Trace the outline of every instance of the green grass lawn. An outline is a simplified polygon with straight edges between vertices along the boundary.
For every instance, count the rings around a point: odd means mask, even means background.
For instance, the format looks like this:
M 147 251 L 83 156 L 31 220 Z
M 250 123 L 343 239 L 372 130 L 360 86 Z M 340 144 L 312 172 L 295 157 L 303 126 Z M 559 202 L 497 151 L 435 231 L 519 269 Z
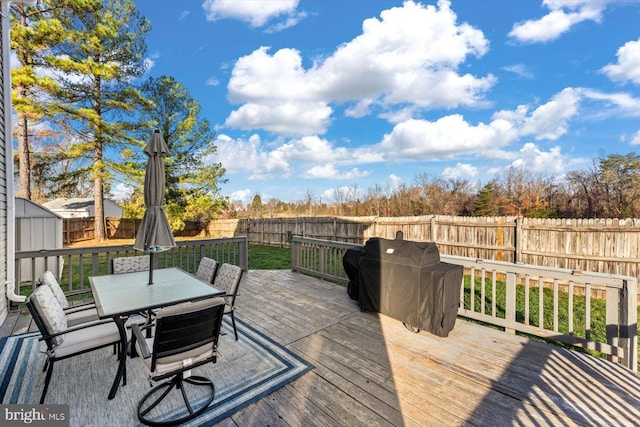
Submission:
M 591 330 L 592 338 L 600 341 L 606 340 L 606 305 L 603 299 L 591 298 Z M 586 300 L 585 295 L 573 295 L 573 318 L 574 335 L 585 339 L 585 322 Z M 569 329 L 568 303 L 569 297 L 567 292 L 558 291 L 558 331 L 568 335 Z M 543 288 L 544 297 L 542 310 L 543 327 L 547 329 L 553 329 L 553 290 L 549 288 Z M 539 288 L 535 286 L 530 286 L 529 317 L 530 325 L 535 327 L 539 326 L 539 314 L 540 310 L 538 296 Z M 496 281 L 496 317 L 504 318 L 506 286 L 503 281 Z M 516 321 L 525 322 L 525 289 L 523 285 L 516 285 Z M 481 279 L 476 277 L 474 289 L 474 311 L 480 312 L 481 306 Z M 492 307 L 491 279 L 485 279 L 486 288 L 485 313 L 491 313 Z M 470 277 L 465 275 L 465 308 L 470 310 Z
M 248 254 L 248 268 L 251 270 L 258 270 L 291 269 L 291 249 L 287 248 L 255 245 L 249 245 Z
M 604 342 L 606 338 L 606 304 L 603 299 L 591 298 L 591 339 Z M 573 333 L 576 337 L 585 338 L 585 311 L 586 299 L 584 295 L 573 295 L 573 323 L 574 329 Z M 558 332 L 565 334 L 569 334 L 568 304 L 569 296 L 566 292 L 558 291 Z M 553 289 L 543 288 L 544 295 L 542 313 L 543 327 L 547 329 L 553 329 Z M 530 325 L 536 327 L 539 323 L 539 303 L 538 296 L 539 288 L 535 286 L 530 286 L 529 315 Z M 496 281 L 496 315 L 501 318 L 505 318 L 505 283 L 501 281 Z M 516 285 L 516 320 L 524 323 L 525 313 L 525 290 L 523 285 Z M 481 279 L 476 277 L 474 289 L 474 311 L 479 313 L 482 305 L 480 299 Z M 485 279 L 486 288 L 485 313 L 490 314 L 492 302 L 491 283 L 490 279 Z M 464 300 L 466 309 L 470 310 L 470 277 L 465 275 Z

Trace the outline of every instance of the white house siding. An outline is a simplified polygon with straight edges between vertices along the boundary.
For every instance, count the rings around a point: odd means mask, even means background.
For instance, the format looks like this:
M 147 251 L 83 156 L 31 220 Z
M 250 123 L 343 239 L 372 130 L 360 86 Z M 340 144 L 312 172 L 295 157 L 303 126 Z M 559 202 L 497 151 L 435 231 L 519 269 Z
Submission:
M 9 80 L 10 76 L 6 75 L 9 65 L 4 63 L 4 58 L 9 55 L 5 52 L 5 40 L 2 39 L 5 32 L 6 18 L 8 10 L 7 2 L 1 1 L 2 13 L 0 17 L 0 324 L 2 324 L 8 315 L 8 303 L 6 295 L 7 265 L 7 182 L 11 184 L 11 180 L 7 180 L 5 158 L 7 140 L 5 140 L 5 108 L 6 104 L 5 93 L 5 85 Z

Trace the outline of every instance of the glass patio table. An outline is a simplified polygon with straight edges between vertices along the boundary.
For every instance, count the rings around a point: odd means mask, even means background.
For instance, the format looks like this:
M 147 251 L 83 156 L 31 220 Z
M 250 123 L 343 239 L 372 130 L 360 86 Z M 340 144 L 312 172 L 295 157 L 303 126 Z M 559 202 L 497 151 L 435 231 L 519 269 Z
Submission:
M 123 385 L 127 385 L 125 377 L 127 337 L 125 323 L 128 317 L 132 314 L 149 311 L 153 309 L 174 305 L 184 302 L 222 296 L 225 292 L 205 283 L 189 273 L 179 268 L 154 269 L 154 283 L 149 285 L 149 271 L 107 275 L 89 277 L 91 288 L 98 313 L 100 318 L 113 318 L 119 330 L 121 339 L 121 347 L 118 370 L 109 394 L 109 400 L 114 398 L 120 382 L 124 377 Z

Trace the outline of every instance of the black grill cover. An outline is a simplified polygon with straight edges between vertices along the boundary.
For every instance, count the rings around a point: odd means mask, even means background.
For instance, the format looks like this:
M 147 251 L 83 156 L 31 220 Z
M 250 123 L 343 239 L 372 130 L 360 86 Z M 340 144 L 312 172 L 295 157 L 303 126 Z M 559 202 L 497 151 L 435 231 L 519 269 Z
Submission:
M 358 274 L 359 286 L 358 299 L 361 309 L 379 312 L 399 320 L 411 326 L 427 331 L 436 335 L 446 337 L 455 324 L 457 314 L 463 270 L 461 266 L 440 262 L 439 252 L 435 243 L 373 238 L 366 242 L 359 264 Z
M 343 257 L 343 267 L 349 279 L 347 288 L 347 292 L 350 298 L 357 301 L 359 298 L 359 265 L 361 257 L 364 252 L 364 249 L 360 247 L 352 247 L 354 248 L 347 249 Z

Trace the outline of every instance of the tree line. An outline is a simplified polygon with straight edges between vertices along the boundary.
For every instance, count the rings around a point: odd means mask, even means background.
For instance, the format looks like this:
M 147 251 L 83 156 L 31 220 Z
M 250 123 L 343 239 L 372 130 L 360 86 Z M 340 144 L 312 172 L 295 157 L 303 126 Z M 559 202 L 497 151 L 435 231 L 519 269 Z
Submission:
M 199 102 L 191 96 L 185 86 L 170 76 L 144 78 L 149 68 L 145 36 L 151 28 L 150 22 L 138 13 L 132 0 L 43 0 L 34 7 L 11 5 L 11 47 L 18 64 L 12 68 L 12 99 L 17 118 L 14 132 L 17 143 L 16 159 L 18 175 L 17 196 L 36 201 L 45 201 L 57 197 L 93 197 L 95 202 L 95 227 L 97 240 L 106 239 L 103 198 L 110 196 L 115 185 L 125 184 L 135 189 L 126 204 L 128 216 L 141 216 L 144 206 L 142 191 L 146 158 L 142 150 L 155 128 L 159 130 L 170 150 L 170 157 L 166 160 L 167 186 L 165 209 L 173 228 L 180 228 L 182 220 L 205 220 L 213 218 L 226 204 L 218 188 L 225 172 L 222 165 L 208 163 L 204 160 L 215 151 L 214 136 L 209 120 L 202 117 Z
M 244 207 L 231 205 L 225 213 L 226 217 L 315 216 L 324 215 L 347 216 L 376 216 L 387 217 L 429 215 L 474 216 L 521 216 L 539 218 L 640 218 L 640 156 L 632 152 L 627 154 L 614 154 L 599 158 L 588 168 L 570 171 L 560 177 L 532 171 L 523 166 L 511 166 L 496 174 L 494 178 L 484 185 L 466 179 L 433 177 L 425 173 L 416 176 L 413 183 L 392 188 L 377 185 L 364 191 L 356 185 L 339 187 L 334 190 L 332 200 L 323 201 L 309 190 L 304 200 L 288 203 L 274 199 L 263 203 L 259 195 L 254 196 L 252 203 Z

